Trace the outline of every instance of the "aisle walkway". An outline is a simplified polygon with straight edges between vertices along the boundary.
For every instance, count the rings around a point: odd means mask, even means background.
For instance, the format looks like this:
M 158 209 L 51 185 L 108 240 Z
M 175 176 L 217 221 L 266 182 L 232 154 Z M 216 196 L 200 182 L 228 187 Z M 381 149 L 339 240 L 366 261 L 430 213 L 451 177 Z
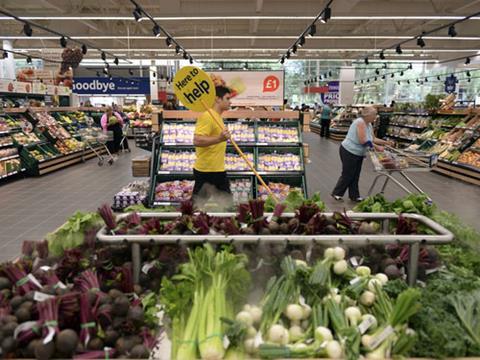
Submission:
M 436 173 L 410 173 L 411 177 L 432 199 L 440 208 L 456 214 L 466 222 L 480 230 L 480 188 Z M 330 209 L 339 210 L 352 208 L 355 204 L 348 200 L 348 192 L 344 202 L 337 202 L 329 196 L 332 191 L 340 174 L 341 166 L 338 152 L 340 143 L 332 140 L 326 140 L 313 133 L 306 133 L 303 140 L 310 145 L 310 157 L 311 163 L 306 167 L 308 192 L 311 194 L 316 191 L 320 191 L 322 198 Z M 360 191 L 362 196 L 366 196 L 375 176 L 371 162 L 367 158 L 364 163 L 360 181 Z M 407 195 L 397 186 L 390 182 L 386 188 L 385 195 L 388 199 L 394 199 Z M 377 192 L 380 187 L 377 183 Z
M 119 161 L 111 167 L 98 167 L 95 160 L 90 160 L 86 163 L 73 166 L 39 178 L 28 178 L 0 186 L 0 262 L 14 258 L 20 252 L 22 240 L 39 240 L 65 222 L 65 220 L 77 210 L 86 211 L 94 210 L 104 203 L 110 204 L 114 194 L 133 179 L 131 175 L 131 158 L 143 153 L 143 150 L 135 149 L 132 153 L 121 155 Z M 480 229 L 478 218 L 480 211 L 480 188 L 433 173 L 415 174 L 414 178 L 440 207 L 457 214 L 466 222 Z M 338 153 L 339 142 L 321 139 L 317 134 L 306 133 L 303 138 L 310 146 L 310 157 L 311 163 L 307 165 L 307 179 L 309 194 L 319 190 L 329 209 L 339 210 L 352 208 L 355 204 L 347 200 L 341 203 L 334 201 L 329 195 L 335 184 L 340 173 L 340 163 Z M 374 177 L 371 164 L 366 160 L 363 170 L 360 185 L 362 195 L 365 195 Z M 405 195 L 394 186 L 388 186 L 386 193 L 387 198 L 393 199 Z

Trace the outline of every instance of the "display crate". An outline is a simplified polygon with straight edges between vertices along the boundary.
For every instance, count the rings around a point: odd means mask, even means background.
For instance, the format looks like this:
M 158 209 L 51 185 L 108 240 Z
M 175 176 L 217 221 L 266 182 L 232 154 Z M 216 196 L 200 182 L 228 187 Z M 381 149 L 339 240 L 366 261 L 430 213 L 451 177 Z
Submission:
M 280 174 L 299 173 L 303 173 L 305 168 L 304 163 L 303 150 L 301 146 L 295 147 L 281 147 L 277 148 L 263 147 L 258 147 L 257 150 L 256 162 L 257 170 L 260 174 Z M 282 155 L 289 154 L 298 155 L 299 164 L 300 168 L 297 170 L 266 170 L 261 167 L 260 160 L 263 155 L 268 155 L 278 154 Z
M 135 177 L 150 177 L 151 157 L 149 156 L 142 156 L 144 157 L 136 158 L 132 159 L 132 176 Z
M 265 176 L 261 176 L 266 184 L 269 185 L 269 183 L 274 183 L 278 184 L 279 183 L 287 185 L 294 188 L 300 188 L 303 195 L 305 198 L 308 195 L 305 177 L 300 175 L 269 175 Z M 256 192 L 255 197 L 257 198 L 261 197 L 265 199 L 268 196 L 260 196 L 265 194 L 260 194 L 261 185 L 258 179 L 255 177 L 255 188 Z M 279 198 L 280 202 L 284 198 Z M 271 190 L 275 193 L 275 189 Z

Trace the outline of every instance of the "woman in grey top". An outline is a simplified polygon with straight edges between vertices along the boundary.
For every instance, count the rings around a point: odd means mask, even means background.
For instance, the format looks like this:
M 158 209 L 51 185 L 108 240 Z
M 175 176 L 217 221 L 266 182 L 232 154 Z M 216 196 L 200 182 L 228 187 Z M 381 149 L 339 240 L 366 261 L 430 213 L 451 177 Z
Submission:
M 352 123 L 345 138 L 340 147 L 340 156 L 342 163 L 342 173 L 332 193 L 334 200 L 341 201 L 347 189 L 349 190 L 349 196 L 352 201 L 360 201 L 364 200 L 360 196 L 358 184 L 363 161 L 368 148 L 375 148 L 376 151 L 384 151 L 383 145 L 393 145 L 393 142 L 382 140 L 375 137 L 373 133 L 372 123 L 374 122 L 377 116 L 377 110 L 372 105 L 363 109 L 361 116 Z

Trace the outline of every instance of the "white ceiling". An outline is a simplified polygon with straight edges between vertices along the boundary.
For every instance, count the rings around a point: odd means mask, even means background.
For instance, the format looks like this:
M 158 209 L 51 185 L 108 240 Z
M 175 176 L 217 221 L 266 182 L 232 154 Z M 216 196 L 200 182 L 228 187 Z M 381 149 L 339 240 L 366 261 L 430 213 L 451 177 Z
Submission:
M 279 59 L 324 7 L 327 1 L 306 0 L 136 0 L 196 59 Z M 317 36 L 308 39 L 305 46 L 297 52 L 296 58 L 319 59 L 361 59 L 370 52 L 391 46 L 403 40 L 451 21 L 480 11 L 480 1 L 442 0 L 334 0 L 332 4 L 332 19 L 326 24 L 317 23 Z M 178 58 L 172 48 L 166 48 L 165 37 L 155 38 L 152 33 L 152 23 L 148 20 L 135 22 L 132 15 L 134 6 L 129 0 L 0 0 L 0 9 L 4 10 L 80 40 L 85 43 L 131 59 L 171 59 Z M 480 17 L 456 25 L 458 37 L 448 38 L 446 29 L 425 37 L 426 47 L 421 50 L 413 40 L 402 46 L 404 52 L 400 58 L 393 50 L 386 52 L 387 59 L 423 59 L 440 60 L 476 54 L 480 49 Z M 57 37 L 33 27 L 33 37 L 28 38 L 22 33 L 23 23 L 2 17 L 0 21 L 0 39 L 11 39 L 15 49 L 25 49 L 33 55 L 42 52 L 43 56 L 57 58 L 61 50 Z M 87 53 L 87 58 L 99 58 L 99 52 L 92 50 Z

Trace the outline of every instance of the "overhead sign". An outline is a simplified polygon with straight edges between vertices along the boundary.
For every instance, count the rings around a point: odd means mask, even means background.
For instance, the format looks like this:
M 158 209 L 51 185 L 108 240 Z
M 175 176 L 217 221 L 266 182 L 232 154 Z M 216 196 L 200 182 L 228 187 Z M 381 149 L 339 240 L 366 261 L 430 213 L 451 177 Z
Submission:
M 220 71 L 218 72 L 211 72 L 210 75 L 215 85 L 223 85 L 233 89 L 232 98 L 232 106 L 283 106 L 284 92 L 284 71 Z
M 174 91 L 178 99 L 190 110 L 198 112 L 202 112 L 212 107 L 215 101 L 215 88 L 212 80 L 210 76 L 202 70 L 193 66 L 185 66 L 176 73 L 173 82 Z
M 111 81 L 109 78 L 87 77 L 75 77 L 72 92 L 81 95 L 145 95 L 150 94 L 149 79 L 146 77 L 118 78 L 113 77 Z
M 320 94 L 322 102 L 327 102 L 337 104 L 339 101 L 339 81 L 331 81 L 323 86 L 313 87 L 305 87 L 302 91 L 306 94 Z
M 456 85 L 458 82 L 458 80 L 453 74 L 447 77 L 446 76 L 445 85 L 445 92 L 449 93 L 454 93 L 456 89 Z
M 32 84 L 29 82 L 21 82 L 17 81 L 7 80 L 0 79 L 0 92 L 19 93 L 32 93 Z

